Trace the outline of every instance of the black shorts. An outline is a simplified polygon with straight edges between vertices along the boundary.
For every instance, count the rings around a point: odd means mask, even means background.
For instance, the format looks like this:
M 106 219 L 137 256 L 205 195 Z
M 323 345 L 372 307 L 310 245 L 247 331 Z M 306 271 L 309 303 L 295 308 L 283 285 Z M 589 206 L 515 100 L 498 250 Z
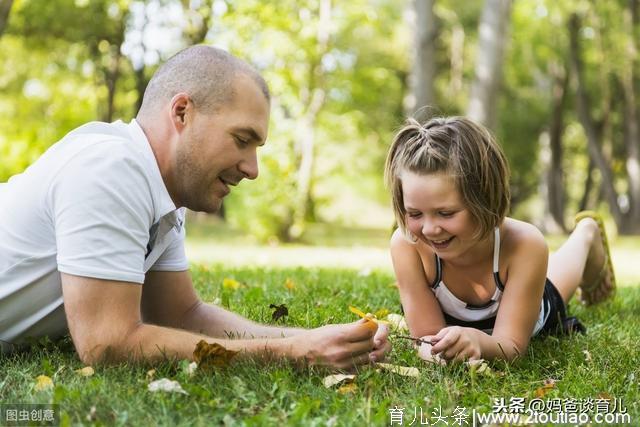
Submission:
M 561 335 L 574 333 L 578 332 L 585 333 L 586 329 L 576 317 L 568 317 L 566 307 L 559 292 L 553 283 L 547 278 L 545 284 L 543 296 L 543 302 L 550 312 L 539 334 L 540 335 Z

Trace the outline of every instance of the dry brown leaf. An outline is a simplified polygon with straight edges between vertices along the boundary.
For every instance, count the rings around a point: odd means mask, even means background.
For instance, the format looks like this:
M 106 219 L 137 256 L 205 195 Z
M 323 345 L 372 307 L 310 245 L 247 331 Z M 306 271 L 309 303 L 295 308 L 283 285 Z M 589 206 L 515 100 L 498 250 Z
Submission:
M 606 392 L 599 392 L 596 397 L 599 399 L 609 400 L 610 401 L 615 399 L 611 396 L 611 395 Z
M 53 382 L 51 378 L 45 375 L 40 375 L 36 377 L 36 381 L 35 388 L 34 386 L 35 391 L 42 391 L 50 389 L 54 386 Z
M 220 344 L 214 343 L 208 343 L 202 339 L 197 345 L 194 351 L 193 355 L 199 369 L 205 370 L 223 367 L 227 366 L 232 358 L 239 352 L 236 351 L 228 350 Z
M 336 374 L 327 376 L 323 380 L 323 384 L 327 389 L 337 384 L 344 383 L 342 382 L 350 383 L 354 381 L 356 375 L 350 374 L 352 375 L 344 374 Z
M 556 384 L 556 380 L 552 379 L 547 379 L 543 381 L 543 386 L 536 389 L 535 394 L 536 398 L 542 398 L 552 390 L 554 389 Z
M 273 321 L 277 321 L 282 318 L 288 316 L 288 309 L 286 305 L 284 304 L 277 305 L 272 303 L 273 304 L 270 304 L 269 308 L 275 310 L 272 314 L 272 319 Z
M 88 377 L 94 375 L 95 371 L 94 370 L 91 366 L 86 366 L 82 368 L 74 371 L 74 372 L 79 375 L 84 377 Z
M 344 394 L 353 393 L 357 391 L 357 386 L 355 382 L 352 382 L 347 384 L 343 385 L 337 389 L 337 393 Z
M 377 363 L 376 366 L 388 371 L 404 376 L 415 377 L 419 377 L 420 372 L 417 368 L 413 367 L 407 367 L 390 364 L 384 363 Z

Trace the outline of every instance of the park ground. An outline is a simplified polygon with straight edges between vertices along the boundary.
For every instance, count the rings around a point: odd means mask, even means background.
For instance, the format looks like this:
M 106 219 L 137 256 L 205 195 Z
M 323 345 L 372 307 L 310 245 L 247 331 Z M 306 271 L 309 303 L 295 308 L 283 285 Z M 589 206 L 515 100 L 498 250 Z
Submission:
M 84 376 L 75 371 L 83 367 L 68 339 L 57 343 L 42 342 L 26 353 L 0 358 L 0 403 L 6 404 L 55 404 L 62 425 L 81 424 L 110 425 L 248 425 L 345 426 L 390 425 L 418 425 L 425 422 L 441 425 L 472 425 L 471 413 L 490 414 L 502 403 L 510 411 L 542 401 L 548 417 L 585 413 L 592 423 L 608 420 L 609 424 L 636 425 L 640 420 L 640 356 L 636 346 L 640 338 L 640 271 L 636 264 L 640 256 L 640 239 L 617 237 L 613 239 L 613 257 L 620 287 L 615 299 L 590 309 L 573 302 L 569 311 L 580 318 L 588 329 L 588 334 L 562 338 L 535 339 L 521 359 L 514 363 L 494 362 L 480 368 L 461 365 L 431 366 L 418 359 L 407 341 L 391 337 L 394 348 L 388 362 L 398 365 L 418 368 L 418 377 L 408 377 L 367 367 L 358 371 L 352 386 L 325 388 L 322 381 L 330 372 L 314 368 L 297 368 L 284 362 L 264 366 L 256 361 L 239 362 L 212 372 L 190 371 L 187 361 L 168 361 L 151 366 L 120 365 L 115 367 L 94 366 L 92 375 Z M 283 245 L 259 246 L 248 237 L 215 222 L 197 222 L 190 227 L 187 251 L 193 262 L 192 271 L 196 287 L 204 301 L 215 302 L 255 320 L 273 324 L 271 304 L 286 304 L 289 314 L 276 322 L 284 325 L 308 327 L 357 320 L 348 309 L 349 304 L 371 312 L 383 310 L 398 313 L 398 300 L 386 247 L 389 231 L 313 226 L 306 238 L 315 245 Z M 150 392 L 148 386 L 152 381 L 162 378 L 178 381 L 185 393 Z M 44 387 L 37 385 L 40 374 L 51 378 L 51 384 Z M 549 236 L 550 248 L 555 249 L 562 240 L 560 236 Z M 541 418 L 549 425 L 554 418 Z

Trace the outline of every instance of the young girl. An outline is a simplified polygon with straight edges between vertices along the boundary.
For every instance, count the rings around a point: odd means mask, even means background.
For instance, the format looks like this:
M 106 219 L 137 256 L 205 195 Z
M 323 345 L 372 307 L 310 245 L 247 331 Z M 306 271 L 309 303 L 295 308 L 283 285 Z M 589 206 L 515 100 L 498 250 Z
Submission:
M 419 355 L 426 359 L 462 360 L 503 358 L 509 360 L 524 354 L 532 336 L 544 333 L 566 333 L 585 330 L 577 320 L 566 316 L 566 305 L 579 287 L 582 301 L 587 304 L 598 303 L 611 296 L 615 289 L 615 280 L 602 221 L 594 212 L 578 214 L 576 227 L 563 246 L 550 257 L 542 233 L 533 225 L 506 217 L 510 202 L 508 165 L 500 147 L 486 129 L 464 117 L 432 118 L 423 125 L 410 118 L 396 136 L 390 149 L 385 168 L 386 181 L 391 191 L 395 215 L 399 226 L 391 240 L 391 254 L 405 316 L 412 336 L 420 338 Z

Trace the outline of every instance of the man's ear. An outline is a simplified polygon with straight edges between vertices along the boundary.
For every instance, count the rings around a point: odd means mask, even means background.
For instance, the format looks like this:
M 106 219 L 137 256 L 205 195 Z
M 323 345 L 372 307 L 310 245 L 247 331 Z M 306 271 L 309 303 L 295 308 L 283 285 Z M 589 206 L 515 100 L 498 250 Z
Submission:
M 170 104 L 171 110 L 171 114 L 172 122 L 177 131 L 181 131 L 186 125 L 189 114 L 191 114 L 193 110 L 193 105 L 190 98 L 187 94 L 183 93 L 177 93 L 171 100 Z

